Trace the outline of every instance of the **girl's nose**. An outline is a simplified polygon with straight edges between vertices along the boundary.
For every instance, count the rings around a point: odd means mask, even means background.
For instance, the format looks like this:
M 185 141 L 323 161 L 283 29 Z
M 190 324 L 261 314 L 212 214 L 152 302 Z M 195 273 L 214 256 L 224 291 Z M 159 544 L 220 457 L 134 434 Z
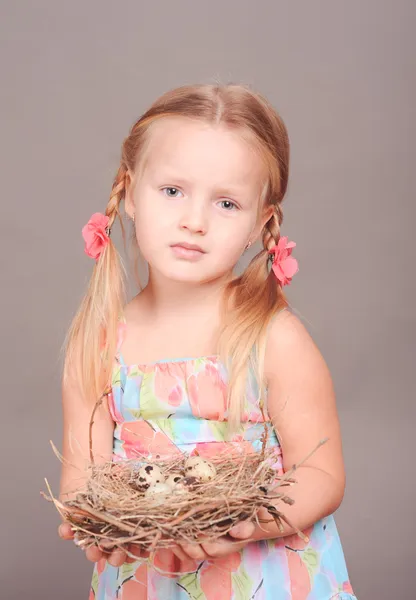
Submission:
M 208 224 L 207 208 L 201 202 L 191 201 L 185 205 L 185 207 L 180 220 L 180 228 L 188 229 L 190 232 L 195 233 L 205 234 L 207 230 Z

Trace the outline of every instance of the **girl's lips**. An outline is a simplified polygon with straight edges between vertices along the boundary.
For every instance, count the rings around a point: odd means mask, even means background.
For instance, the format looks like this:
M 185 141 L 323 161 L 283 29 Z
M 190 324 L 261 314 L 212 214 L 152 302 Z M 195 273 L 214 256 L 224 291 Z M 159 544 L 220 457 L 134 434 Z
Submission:
M 187 243 L 188 242 L 179 242 L 171 245 L 174 246 L 180 246 L 190 250 L 197 250 L 201 252 L 205 252 L 204 251 L 199 245 Z
M 204 251 L 190 248 L 184 246 L 177 244 L 179 245 L 172 245 L 171 247 L 175 255 L 180 258 L 184 258 L 190 260 L 197 260 L 201 258 L 205 254 Z

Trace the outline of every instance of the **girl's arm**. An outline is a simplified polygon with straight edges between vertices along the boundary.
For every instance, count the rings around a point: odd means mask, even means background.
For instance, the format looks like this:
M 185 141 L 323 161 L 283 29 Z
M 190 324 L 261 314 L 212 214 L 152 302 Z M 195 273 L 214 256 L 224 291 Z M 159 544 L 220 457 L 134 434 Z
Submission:
M 330 438 L 292 476 L 298 480 L 294 486 L 282 488 L 284 492 L 296 501 L 294 505 L 279 503 L 278 507 L 296 528 L 303 531 L 322 518 L 334 512 L 341 504 L 345 487 L 345 477 L 340 430 L 332 381 L 328 368 L 320 352 L 305 328 L 296 316 L 284 310 L 275 318 L 271 327 L 266 349 L 265 372 L 268 384 L 268 411 L 281 443 L 283 456 L 283 467 L 285 471 L 299 463 L 325 438 Z M 266 510 L 260 509 L 259 518 L 269 521 L 258 526 L 250 522 L 239 522 L 230 532 L 233 542 L 226 536 L 213 543 L 204 543 L 200 545 L 183 544 L 174 552 L 181 558 L 189 557 L 200 560 L 227 555 L 244 547 L 248 541 L 282 537 L 295 533 L 294 529 L 284 524 L 282 533 Z
M 281 443 L 283 456 L 283 467 L 285 471 L 301 461 L 316 447 L 321 439 L 330 438 L 292 476 L 298 481 L 294 486 L 283 488 L 287 495 L 295 500 L 294 505 L 280 504 L 279 507 L 295 527 L 303 531 L 322 518 L 333 513 L 341 504 L 345 488 L 345 476 L 340 429 L 332 380 L 327 366 L 320 352 L 309 334 L 298 318 L 285 310 L 274 321 L 271 327 L 266 351 L 265 372 L 268 383 L 268 412 Z M 281 537 L 294 533 L 294 529 L 285 524 L 282 533 L 273 521 L 255 529 L 254 540 Z
M 62 385 L 63 429 L 63 452 L 64 461 L 61 472 L 60 491 L 60 500 L 64 502 L 72 498 L 85 481 L 88 475 L 86 468 L 90 462 L 89 449 L 89 424 L 94 405 L 83 397 L 73 377 L 69 376 L 68 382 Z M 112 455 L 114 423 L 108 409 L 107 401 L 104 401 L 95 413 L 92 434 L 94 459 L 96 463 L 111 460 Z
M 89 425 L 93 408 L 93 403 L 85 401 L 73 377 L 69 377 L 68 382 L 62 386 L 63 420 L 63 452 L 64 462 L 62 466 L 59 497 L 62 502 L 70 500 L 87 479 L 88 475 L 87 467 L 90 462 L 89 437 Z M 109 411 L 107 402 L 105 400 L 95 413 L 92 431 L 92 445 L 94 461 L 98 464 L 112 459 L 114 422 Z M 127 559 L 126 553 L 120 549 L 116 549 L 109 553 L 105 553 L 96 546 L 92 546 L 86 549 L 86 558 L 92 562 L 96 562 L 105 557 L 108 562 L 115 567 L 119 567 L 125 562 L 131 562 L 135 559 Z M 70 524 L 63 521 L 59 528 L 59 535 L 66 540 L 72 540 L 74 536 Z

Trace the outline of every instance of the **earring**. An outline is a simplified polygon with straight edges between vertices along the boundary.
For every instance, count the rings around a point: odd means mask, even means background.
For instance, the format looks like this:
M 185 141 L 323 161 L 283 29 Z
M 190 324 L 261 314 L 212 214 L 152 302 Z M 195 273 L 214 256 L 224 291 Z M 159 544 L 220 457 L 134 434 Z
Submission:
M 245 249 L 246 250 L 251 246 L 252 242 L 250 241 L 249 241 L 246 246 Z
M 135 222 L 135 215 L 133 212 L 132 219 L 134 225 Z

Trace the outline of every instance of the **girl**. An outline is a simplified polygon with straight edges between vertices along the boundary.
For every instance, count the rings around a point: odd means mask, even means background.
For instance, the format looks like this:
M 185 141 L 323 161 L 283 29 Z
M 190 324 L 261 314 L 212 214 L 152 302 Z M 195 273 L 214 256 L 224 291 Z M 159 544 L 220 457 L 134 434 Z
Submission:
M 258 451 L 264 424 L 258 400 L 267 399 L 266 420 L 280 473 L 301 461 L 322 438 L 330 438 L 297 472 L 297 484 L 289 490 L 295 504 L 284 511 L 289 520 L 310 539 L 306 543 L 287 525 L 282 533 L 270 518 L 260 525 L 242 521 L 216 543 L 182 544 L 156 553 L 152 568 L 137 551 L 133 558 L 120 548 L 106 555 L 97 547 L 86 550 L 87 559 L 96 562 L 89 599 L 156 600 L 175 599 L 238 600 L 305 600 L 354 599 L 333 514 L 342 501 L 345 485 L 340 429 L 331 377 L 323 357 L 300 321 L 292 314 L 282 289 L 297 271 L 297 261 L 291 254 L 295 244 L 280 236 L 282 205 L 288 182 L 289 146 L 286 128 L 270 104 L 259 95 L 240 85 L 195 85 L 172 90 L 157 100 L 132 128 L 123 145 L 121 162 L 104 215 L 95 213 L 83 230 L 86 253 L 96 260 L 90 286 L 70 330 L 63 378 L 64 454 L 60 497 L 64 502 L 81 483 L 88 454 L 88 428 L 92 407 L 111 381 L 111 392 L 95 417 L 93 451 L 98 460 L 167 456 L 178 448 L 189 453 L 196 449 L 201 456 L 212 456 L 227 444 Z M 122 206 L 133 224 L 137 245 L 149 268 L 148 285 L 126 305 L 124 300 L 122 270 L 110 233 Z M 240 277 L 234 274 L 234 267 L 246 248 L 260 239 L 263 247 Z M 61 525 L 59 534 L 67 540 L 73 537 L 68 522 Z

